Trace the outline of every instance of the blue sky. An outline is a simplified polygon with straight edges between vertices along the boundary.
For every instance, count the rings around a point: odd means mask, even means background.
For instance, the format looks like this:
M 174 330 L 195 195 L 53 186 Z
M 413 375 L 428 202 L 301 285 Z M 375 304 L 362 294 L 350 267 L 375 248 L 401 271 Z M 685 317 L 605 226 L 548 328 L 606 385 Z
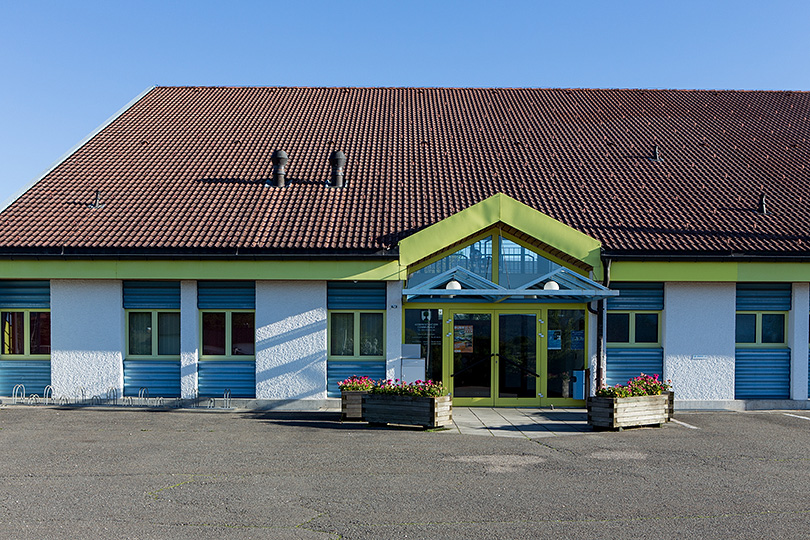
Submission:
M 52 163 L 142 91 L 153 85 L 275 86 L 400 86 L 603 87 L 763 89 L 810 90 L 810 31 L 810 2 L 805 0 L 731 1 L 451 1 L 227 1 L 69 1 L 0 1 L 0 204 L 25 187 Z

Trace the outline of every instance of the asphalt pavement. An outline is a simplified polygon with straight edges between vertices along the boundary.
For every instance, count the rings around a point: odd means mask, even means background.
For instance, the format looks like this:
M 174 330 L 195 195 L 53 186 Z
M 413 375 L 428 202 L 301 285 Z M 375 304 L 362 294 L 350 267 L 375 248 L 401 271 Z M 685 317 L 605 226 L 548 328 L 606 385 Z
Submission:
M 414 538 L 437 539 L 623 538 L 807 538 L 810 534 L 810 415 L 802 411 L 735 412 L 683 412 L 664 427 L 540 437 L 497 437 L 340 423 L 336 413 L 269 413 L 242 411 L 177 410 L 171 411 L 30 406 L 0 407 L 0 538 L 75 539 L 126 538 L 149 539 L 361 539 Z

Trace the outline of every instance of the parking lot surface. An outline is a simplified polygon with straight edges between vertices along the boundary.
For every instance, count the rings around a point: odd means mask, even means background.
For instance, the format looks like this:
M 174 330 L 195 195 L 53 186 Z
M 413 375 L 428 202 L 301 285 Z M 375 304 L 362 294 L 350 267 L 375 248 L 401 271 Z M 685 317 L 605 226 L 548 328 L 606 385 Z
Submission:
M 810 527 L 810 503 L 806 494 L 810 479 L 810 414 L 800 411 L 680 413 L 665 427 L 532 438 L 483 436 L 340 423 L 335 413 L 262 413 L 243 411 L 158 411 L 121 409 L 31 407 L 0 407 L 0 436 L 3 458 L 0 462 L 0 535 L 4 538 L 274 539 L 485 538 L 807 538 Z

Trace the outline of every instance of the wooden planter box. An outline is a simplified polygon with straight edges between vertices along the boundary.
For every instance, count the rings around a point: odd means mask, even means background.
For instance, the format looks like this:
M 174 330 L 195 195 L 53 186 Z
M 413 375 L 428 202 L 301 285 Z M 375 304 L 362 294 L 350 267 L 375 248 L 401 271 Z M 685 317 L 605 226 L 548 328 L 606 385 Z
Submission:
M 426 428 L 449 427 L 452 423 L 452 399 L 449 395 L 438 397 L 419 397 L 376 394 L 367 394 L 363 399 L 363 419 L 370 423 L 419 425 Z
M 363 421 L 363 396 L 367 395 L 368 391 L 341 391 L 341 402 L 342 420 L 348 420 Z
M 656 425 L 660 426 L 668 421 L 672 416 L 673 393 L 670 392 L 655 396 L 649 396 L 618 398 L 590 397 L 587 402 L 588 422 L 590 426 L 617 429 L 637 426 Z

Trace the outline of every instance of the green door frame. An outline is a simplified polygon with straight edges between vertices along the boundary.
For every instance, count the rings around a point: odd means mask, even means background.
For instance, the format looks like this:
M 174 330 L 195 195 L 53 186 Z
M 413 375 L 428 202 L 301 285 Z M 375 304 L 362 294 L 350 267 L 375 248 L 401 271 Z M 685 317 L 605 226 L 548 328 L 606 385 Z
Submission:
M 491 394 L 489 398 L 454 398 L 454 404 L 458 406 L 532 407 L 551 406 L 584 406 L 584 401 L 571 398 L 547 398 L 547 355 L 548 311 L 556 309 L 561 310 L 581 310 L 585 312 L 585 349 L 584 354 L 586 371 L 589 366 L 589 320 L 585 304 L 535 304 L 495 305 L 487 303 L 405 303 L 403 309 L 442 309 L 442 348 L 443 352 L 442 377 L 445 385 L 453 392 L 453 344 L 454 316 L 458 313 L 492 313 L 491 334 L 491 353 L 497 353 L 499 344 L 498 315 L 503 314 L 535 314 L 537 322 L 537 372 L 540 376 L 537 386 L 537 392 L 542 395 L 531 398 L 498 398 L 498 360 L 491 362 Z

